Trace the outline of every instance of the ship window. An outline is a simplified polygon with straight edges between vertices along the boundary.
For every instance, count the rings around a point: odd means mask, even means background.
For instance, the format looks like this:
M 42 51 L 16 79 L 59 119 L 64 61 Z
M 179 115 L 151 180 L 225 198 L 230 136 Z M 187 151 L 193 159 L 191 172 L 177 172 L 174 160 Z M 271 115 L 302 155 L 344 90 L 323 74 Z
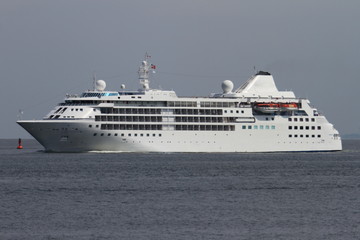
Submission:
M 292 136 L 290 133 L 289 137 L 291 138 Z
M 301 139 L 303 136 L 304 135 L 300 135 Z
M 110 132 L 108 135 L 109 136 L 111 136 Z
M 303 126 L 300 126 L 300 130 L 303 130 Z
M 314 130 L 315 130 L 315 126 L 312 126 L 311 129 Z
M 100 127 L 98 126 L 100 125 L 96 125 L 96 128 Z
M 297 121 L 297 118 L 294 118 L 294 121 Z
M 89 125 L 89 128 L 93 127 L 91 126 L 93 125 Z
M 124 134 L 124 133 L 122 133 L 121 135 L 123 138 Z
M 321 126 L 318 126 L 317 129 L 320 130 L 321 130 Z
M 264 126 L 262 125 L 260 125 L 260 129 L 264 129 Z
M 224 113 L 227 113 L 227 110 L 224 110 Z
M 289 119 L 287 120 L 291 122 L 293 120 L 291 118 L 287 118 Z
M 72 111 L 74 111 L 73 107 L 71 110 Z
M 242 113 L 244 113 L 243 109 L 241 112 Z
M 258 129 L 258 126 L 256 125 L 254 125 L 254 129 Z
M 275 129 L 275 126 L 273 125 L 272 124 L 271 129 Z
M 236 109 L 236 113 L 239 113 L 238 109 L 237 111 Z
M 230 110 L 230 113 L 233 113 L 233 110 Z
M 75 110 L 78 111 L 78 109 Z
M 302 123 L 303 119 L 303 118 L 299 118 L 299 119 Z
M 117 132 L 116 134 L 115 132 L 114 136 L 118 136 Z
M 151 134 L 147 134 L 147 137 L 151 136 L 149 135 Z
M 315 122 L 315 118 L 311 118 L 311 121 L 314 122 Z
M 288 126 L 288 129 L 291 130 L 292 128 L 292 126 Z
M 82 107 L 80 110 L 81 111 L 83 111 Z
M 308 130 L 309 130 L 309 126 L 306 126 L 305 129 Z
M 104 133 L 101 133 L 101 136 L 104 136 Z
M 248 129 L 252 129 L 252 126 L 250 125 L 249 124 Z
M 273 120 L 274 120 L 274 117 L 270 118 Z
M 129 137 L 131 137 L 131 134 L 128 134 Z
M 97 136 L 97 133 L 94 133 L 93 136 Z
M 145 135 L 141 133 L 140 136 L 143 137 Z
M 137 134 L 134 134 L 135 137 L 137 137 Z
M 318 138 L 321 138 L 321 135 L 317 135 Z
M 267 120 L 269 120 L 267 116 L 266 119 Z
M 315 138 L 315 135 L 312 135 L 312 138 Z
M 157 136 L 155 135 L 157 134 L 153 134 L 153 137 Z
M 269 129 L 269 125 L 267 125 L 266 124 L 265 129 Z
M 297 135 L 296 133 L 294 136 L 295 138 L 299 136 Z
M 309 122 L 309 118 L 305 118 L 305 121 L 308 122 Z
M 246 126 L 244 125 L 243 124 L 242 129 L 246 129 Z
M 163 136 L 161 135 L 163 134 L 159 134 L 159 137 Z
M 306 135 L 306 138 L 310 137 L 308 136 L 310 135 Z

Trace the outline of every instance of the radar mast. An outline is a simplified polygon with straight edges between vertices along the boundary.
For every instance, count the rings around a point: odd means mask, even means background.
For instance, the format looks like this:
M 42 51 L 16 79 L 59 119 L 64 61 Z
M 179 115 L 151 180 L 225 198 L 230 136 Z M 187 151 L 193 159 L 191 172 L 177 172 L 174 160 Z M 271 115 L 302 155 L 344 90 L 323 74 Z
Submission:
M 149 78 L 151 70 L 154 74 L 155 72 L 156 66 L 152 64 L 151 65 L 148 61 L 148 59 L 152 57 L 150 56 L 146 53 L 145 55 L 145 59 L 144 60 L 139 68 L 138 72 L 140 83 L 143 87 L 144 90 L 149 90 Z

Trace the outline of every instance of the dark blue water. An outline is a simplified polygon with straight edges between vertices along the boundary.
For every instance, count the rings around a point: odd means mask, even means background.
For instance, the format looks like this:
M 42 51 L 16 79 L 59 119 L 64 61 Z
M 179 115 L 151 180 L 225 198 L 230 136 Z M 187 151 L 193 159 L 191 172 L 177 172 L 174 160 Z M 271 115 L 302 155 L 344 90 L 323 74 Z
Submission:
M 16 150 L 17 140 L 0 140 L 0 239 L 184 239 L 360 239 L 360 140 L 344 140 L 344 151 L 331 153 L 283 153 L 249 154 L 103 154 L 96 153 L 70 154 L 44 153 L 36 142 L 29 140 L 24 142 L 24 150 Z

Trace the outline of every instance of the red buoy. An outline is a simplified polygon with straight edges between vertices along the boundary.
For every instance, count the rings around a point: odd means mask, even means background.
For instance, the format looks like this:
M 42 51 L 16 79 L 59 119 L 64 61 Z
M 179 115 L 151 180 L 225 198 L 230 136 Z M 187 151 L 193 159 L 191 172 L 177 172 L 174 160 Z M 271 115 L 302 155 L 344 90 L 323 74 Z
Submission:
M 18 145 L 17 149 L 23 149 L 22 142 L 21 138 L 20 137 L 18 141 Z

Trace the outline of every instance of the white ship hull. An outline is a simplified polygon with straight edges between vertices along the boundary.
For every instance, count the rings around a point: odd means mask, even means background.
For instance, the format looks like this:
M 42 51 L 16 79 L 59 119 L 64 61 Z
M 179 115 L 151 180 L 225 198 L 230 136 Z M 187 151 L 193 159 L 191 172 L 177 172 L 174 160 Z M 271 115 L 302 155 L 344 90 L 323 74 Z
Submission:
M 316 138 L 289 139 L 289 133 L 284 123 L 282 128 L 280 123 L 275 130 L 267 129 L 269 130 L 242 130 L 239 123 L 239 129 L 234 131 L 219 131 L 215 132 L 201 131 L 153 131 L 145 132 L 130 130 L 121 131 L 113 130 L 103 131 L 89 128 L 88 125 L 94 122 L 83 122 L 61 121 L 56 122 L 52 121 L 39 120 L 37 121 L 19 121 L 18 123 L 30 133 L 39 143 L 43 145 L 46 151 L 53 152 L 78 152 L 99 151 L 130 152 L 286 152 L 309 151 L 338 151 L 342 149 L 341 139 L 333 137 L 333 132 L 330 128 L 322 130 L 321 138 Z

